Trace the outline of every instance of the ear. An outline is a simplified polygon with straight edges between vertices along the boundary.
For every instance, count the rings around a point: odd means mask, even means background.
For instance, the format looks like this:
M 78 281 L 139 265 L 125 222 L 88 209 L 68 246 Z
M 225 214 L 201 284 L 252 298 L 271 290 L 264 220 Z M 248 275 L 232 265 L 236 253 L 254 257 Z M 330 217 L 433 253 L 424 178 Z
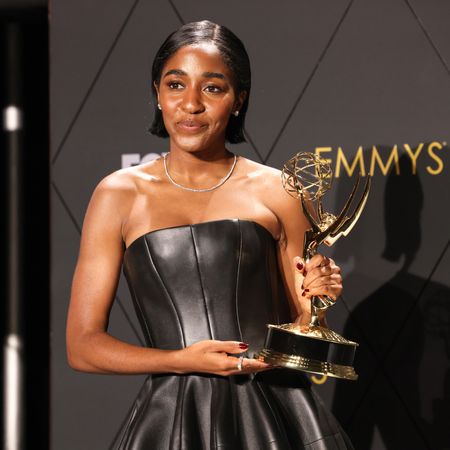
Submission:
M 237 100 L 235 104 L 234 110 L 240 110 L 247 96 L 247 91 L 241 91 L 238 96 Z
M 157 84 L 156 85 L 156 80 L 155 82 L 154 80 L 153 85 L 156 91 L 157 95 L 157 100 L 159 103 L 159 88 Z

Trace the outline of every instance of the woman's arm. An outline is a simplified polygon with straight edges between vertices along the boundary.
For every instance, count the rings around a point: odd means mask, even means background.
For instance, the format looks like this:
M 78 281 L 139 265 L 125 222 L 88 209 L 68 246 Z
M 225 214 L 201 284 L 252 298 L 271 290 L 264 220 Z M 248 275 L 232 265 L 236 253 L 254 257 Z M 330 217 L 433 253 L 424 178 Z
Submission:
M 89 203 L 83 223 L 79 254 L 72 285 L 66 332 L 67 355 L 70 367 L 81 371 L 103 373 L 143 373 L 157 370 L 175 370 L 174 363 L 168 352 L 131 345 L 114 338 L 106 332 L 110 311 L 117 287 L 123 258 L 122 225 L 127 197 L 131 195 L 133 187 L 124 176 L 112 174 L 101 181 L 94 191 Z M 156 368 L 154 356 L 159 356 Z
M 281 273 L 289 303 L 293 320 L 298 323 L 305 325 L 309 323 L 311 316 L 311 303 L 310 299 L 312 295 L 328 295 L 336 300 L 342 289 L 342 280 L 339 268 L 332 259 L 318 254 L 306 263 L 301 257 L 303 248 L 304 233 L 311 226 L 303 213 L 300 200 L 289 195 L 284 189 L 281 182 L 281 172 L 277 171 L 273 177 L 269 177 L 271 187 L 272 209 L 276 214 L 281 226 L 281 233 L 277 249 L 277 255 Z M 321 312 L 318 317 L 322 326 L 327 326 L 325 312 Z
M 102 180 L 95 189 L 88 206 L 83 224 L 79 255 L 73 279 L 66 331 L 66 338 L 68 362 L 72 368 L 83 372 L 132 374 L 205 372 L 221 375 L 229 375 L 268 369 L 268 364 L 255 360 L 245 359 L 243 372 L 237 370 L 238 358 L 228 355 L 228 353 L 242 353 L 247 349 L 241 342 L 205 340 L 180 350 L 163 350 L 132 345 L 115 338 L 107 333 L 109 314 L 116 291 L 121 269 L 124 249 L 122 235 L 123 218 L 127 217 L 127 208 L 132 204 L 134 185 L 125 174 L 114 173 Z

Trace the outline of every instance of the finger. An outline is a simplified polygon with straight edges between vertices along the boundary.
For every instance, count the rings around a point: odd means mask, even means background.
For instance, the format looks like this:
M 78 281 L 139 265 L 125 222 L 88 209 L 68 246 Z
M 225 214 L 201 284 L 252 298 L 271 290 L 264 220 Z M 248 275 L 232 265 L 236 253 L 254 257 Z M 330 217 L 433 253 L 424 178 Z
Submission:
M 329 266 L 333 269 L 334 273 L 341 273 L 341 268 L 337 265 L 336 264 L 334 260 L 330 258 L 330 262 Z
M 303 274 L 305 267 L 305 261 L 299 256 L 297 256 L 293 258 L 293 262 L 297 272 Z
M 272 368 L 273 366 L 265 362 L 256 359 L 250 358 L 243 358 L 241 365 L 242 369 L 240 370 L 238 369 L 238 365 L 240 358 L 233 357 L 229 356 L 229 365 L 227 368 L 228 371 L 233 372 L 233 374 L 237 374 L 248 373 L 262 370 Z
M 252 375 L 257 374 L 257 373 L 266 371 L 271 370 L 275 368 L 275 366 L 271 366 L 267 367 L 258 369 L 244 369 L 241 371 L 234 371 L 228 374 L 229 375 L 244 375 L 242 374 L 248 375 Z
M 309 272 L 308 273 L 305 278 L 303 282 L 303 288 L 306 288 L 310 286 L 313 282 L 319 278 L 326 276 L 329 276 L 333 274 L 339 274 L 340 270 L 337 266 L 334 268 L 329 265 L 325 265 L 327 266 L 320 266 L 315 268 Z
M 304 282 L 305 288 L 307 288 L 310 290 L 313 288 L 317 288 L 322 286 L 331 285 L 340 285 L 342 282 L 342 278 L 340 274 L 336 273 L 332 273 L 331 275 L 325 275 L 317 277 L 310 282 Z
M 210 340 L 206 350 L 207 351 L 223 352 L 230 353 L 242 353 L 248 350 L 249 345 L 246 343 L 238 341 L 230 341 Z
M 338 296 L 342 293 L 342 285 L 338 284 L 340 285 L 329 285 L 323 286 L 316 288 L 311 289 L 306 293 L 305 294 L 307 297 L 316 296 L 326 295 L 330 297 L 334 300 L 336 300 Z
M 335 261 L 331 258 L 329 258 L 330 266 L 334 268 L 337 268 L 339 271 L 340 273 L 341 270 L 339 266 L 337 265 L 336 265 Z
M 243 369 L 251 371 L 273 368 L 273 367 L 274 366 L 269 363 L 253 358 L 244 358 L 243 363 Z
M 329 260 L 330 259 L 325 256 L 320 254 L 315 254 L 306 264 L 306 272 L 310 271 L 316 267 L 327 265 L 329 264 Z
M 317 268 L 322 267 L 329 266 L 330 260 L 326 256 L 319 254 L 315 254 L 306 264 L 305 269 L 304 271 L 305 275 Z

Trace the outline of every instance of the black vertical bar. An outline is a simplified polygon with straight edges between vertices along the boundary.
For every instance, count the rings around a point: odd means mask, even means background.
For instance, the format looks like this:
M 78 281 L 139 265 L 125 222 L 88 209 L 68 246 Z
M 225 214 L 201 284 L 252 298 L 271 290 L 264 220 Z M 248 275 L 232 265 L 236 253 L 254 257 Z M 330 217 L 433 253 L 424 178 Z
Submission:
M 0 271 L 0 327 L 4 358 L 0 358 L 0 374 L 3 387 L 0 391 L 2 448 L 9 450 L 42 448 L 49 448 L 49 216 L 49 88 L 48 12 L 46 7 L 32 7 L 13 8 L 0 5 L 0 188 L 0 259 L 5 270 Z
M 3 345 L 4 353 L 4 449 L 9 450 L 17 450 L 25 448 L 24 422 L 25 416 L 24 399 L 25 383 L 24 344 L 25 346 L 23 319 L 24 292 L 23 287 L 25 285 L 23 247 L 24 192 L 22 188 L 24 183 L 23 150 L 23 115 L 22 92 L 23 74 L 22 63 L 23 45 L 22 30 L 18 23 L 8 23 L 5 29 L 5 58 L 6 103 L 3 107 L 2 114 L 3 131 L 5 135 L 7 194 L 6 198 L 7 222 L 6 228 L 7 270 L 7 284 L 5 336 Z

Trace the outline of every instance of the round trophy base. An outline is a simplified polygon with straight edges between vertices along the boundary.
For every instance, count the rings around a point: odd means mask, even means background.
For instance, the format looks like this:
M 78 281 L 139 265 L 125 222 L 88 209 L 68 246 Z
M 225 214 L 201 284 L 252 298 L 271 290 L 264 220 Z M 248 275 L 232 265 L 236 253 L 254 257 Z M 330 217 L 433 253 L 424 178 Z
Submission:
M 329 329 L 318 326 L 301 326 L 294 324 L 284 324 L 280 325 L 268 325 L 268 331 L 264 348 L 253 356 L 257 359 L 277 366 L 349 380 L 356 380 L 358 376 L 353 369 L 353 361 L 357 343 L 350 341 Z
M 357 380 L 358 376 L 355 372 L 353 366 L 346 366 L 325 362 L 318 361 L 304 357 L 279 353 L 269 349 L 263 349 L 254 357 L 257 359 L 273 365 L 293 369 L 315 374 L 324 375 L 337 378 L 351 380 Z

